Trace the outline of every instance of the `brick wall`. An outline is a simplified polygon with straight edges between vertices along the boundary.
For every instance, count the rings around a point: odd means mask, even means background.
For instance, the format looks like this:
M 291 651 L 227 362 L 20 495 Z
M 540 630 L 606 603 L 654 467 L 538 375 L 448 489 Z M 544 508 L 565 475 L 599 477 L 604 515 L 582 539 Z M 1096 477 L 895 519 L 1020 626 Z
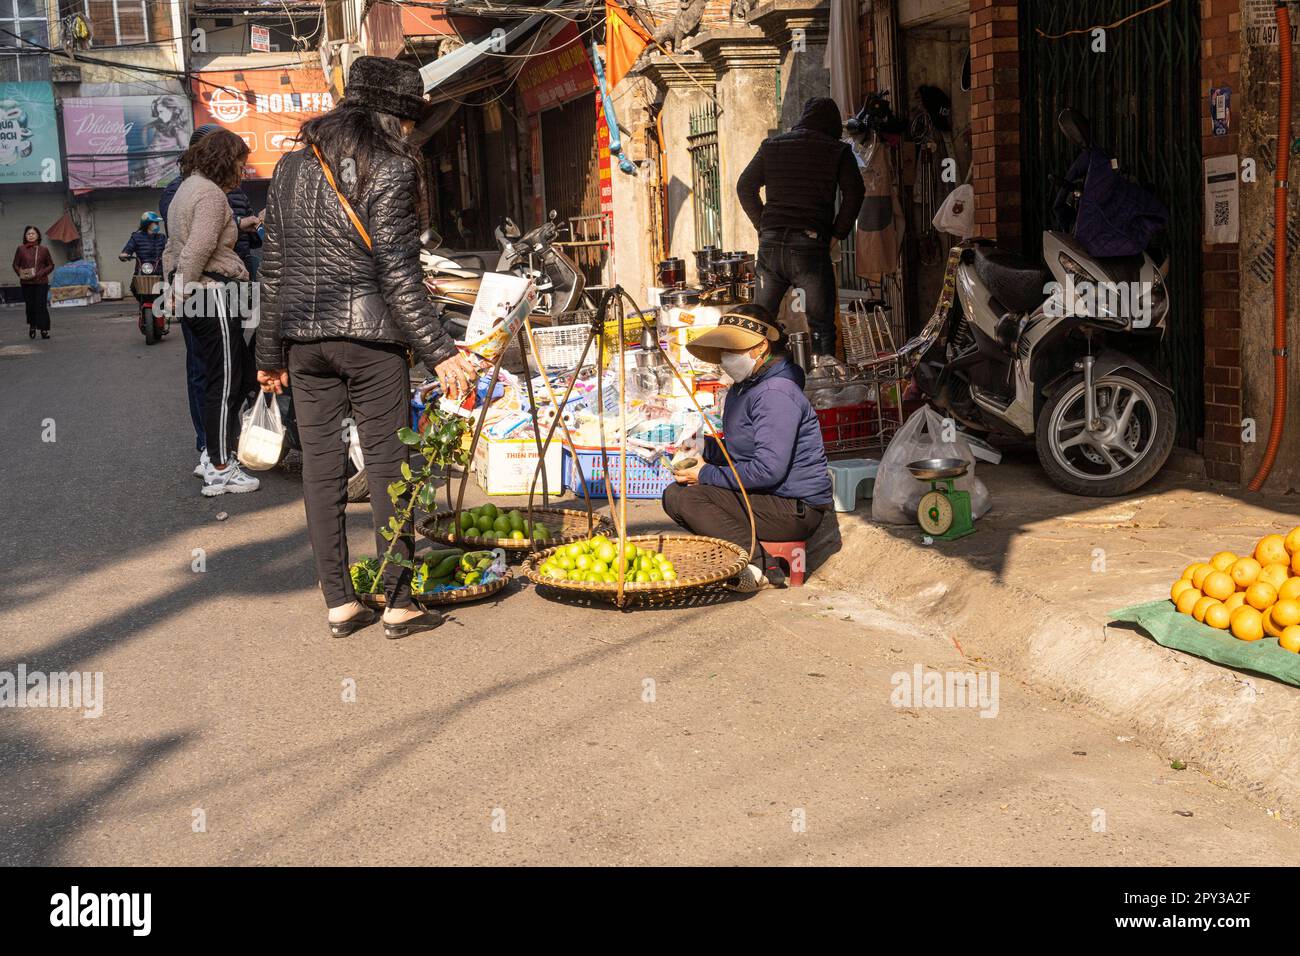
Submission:
M 1011 247 L 1019 245 L 1021 237 L 1021 183 L 1019 29 L 1017 18 L 1017 0 L 970 0 L 972 90 L 971 95 L 971 140 L 977 228 L 981 236 Z
M 1238 245 L 1203 246 L 1205 347 L 1205 401 L 1206 423 L 1203 450 L 1207 474 L 1211 478 L 1238 483 L 1242 480 L 1241 422 L 1242 417 L 1240 267 Z M 1226 85 L 1234 89 L 1234 101 L 1241 88 L 1240 21 L 1240 0 L 1200 0 L 1202 13 L 1201 36 L 1202 102 L 1208 103 L 1209 89 Z M 1206 157 L 1238 153 L 1237 116 L 1228 136 L 1213 136 L 1207 107 L 1202 117 L 1202 153 Z M 1234 114 L 1242 107 L 1233 102 Z
M 872 0 L 861 0 L 859 7 L 859 21 L 860 59 L 862 79 L 862 89 L 864 93 L 876 92 L 877 88 L 875 51 L 872 26 Z

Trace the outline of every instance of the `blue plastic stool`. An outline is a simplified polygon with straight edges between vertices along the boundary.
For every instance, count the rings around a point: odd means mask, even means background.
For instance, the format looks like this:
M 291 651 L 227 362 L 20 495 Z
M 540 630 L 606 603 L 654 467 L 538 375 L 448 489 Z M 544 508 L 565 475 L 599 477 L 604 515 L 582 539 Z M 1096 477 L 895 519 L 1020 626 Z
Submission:
M 836 512 L 854 512 L 860 497 L 871 498 L 879 464 L 878 460 L 866 459 L 848 459 L 829 462 L 833 486 L 834 508 Z M 865 493 L 861 492 L 863 483 L 867 483 Z

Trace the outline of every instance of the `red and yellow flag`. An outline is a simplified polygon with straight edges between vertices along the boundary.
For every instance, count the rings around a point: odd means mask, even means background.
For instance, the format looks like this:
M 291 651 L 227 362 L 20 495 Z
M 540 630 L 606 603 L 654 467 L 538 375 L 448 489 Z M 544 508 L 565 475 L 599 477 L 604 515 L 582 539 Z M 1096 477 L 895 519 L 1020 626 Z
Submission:
M 652 39 L 642 26 L 615 0 L 606 0 L 606 78 L 609 90 L 613 90 L 631 68 Z

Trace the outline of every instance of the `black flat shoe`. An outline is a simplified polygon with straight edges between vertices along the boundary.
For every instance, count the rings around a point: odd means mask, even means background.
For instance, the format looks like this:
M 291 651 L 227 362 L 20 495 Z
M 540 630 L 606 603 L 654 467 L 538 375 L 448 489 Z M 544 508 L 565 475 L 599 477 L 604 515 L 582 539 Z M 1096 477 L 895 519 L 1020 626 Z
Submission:
M 384 623 L 385 636 L 389 639 L 399 639 L 418 633 L 434 629 L 444 623 L 445 617 L 441 612 L 426 610 L 420 616 L 395 624 Z
M 331 636 L 335 638 L 341 638 L 346 637 L 374 623 L 379 618 L 379 612 L 367 608 L 363 610 L 344 622 L 336 623 L 328 623 Z
M 37 330 L 33 327 L 29 327 L 29 338 L 34 339 L 36 338 Z
M 47 340 L 50 338 L 50 333 L 46 331 L 41 331 L 41 338 Z

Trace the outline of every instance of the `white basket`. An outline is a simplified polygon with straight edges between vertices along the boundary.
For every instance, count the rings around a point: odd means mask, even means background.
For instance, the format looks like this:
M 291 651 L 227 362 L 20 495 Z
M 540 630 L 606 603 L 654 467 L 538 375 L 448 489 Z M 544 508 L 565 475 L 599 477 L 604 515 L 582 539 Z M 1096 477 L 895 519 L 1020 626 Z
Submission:
M 538 355 L 549 373 L 568 371 L 575 368 L 582 356 L 583 349 L 590 335 L 590 329 L 587 325 L 535 328 L 533 333 Z M 597 348 L 594 343 L 588 354 L 589 361 L 595 361 Z M 529 354 L 530 366 L 534 361 L 533 356 Z

